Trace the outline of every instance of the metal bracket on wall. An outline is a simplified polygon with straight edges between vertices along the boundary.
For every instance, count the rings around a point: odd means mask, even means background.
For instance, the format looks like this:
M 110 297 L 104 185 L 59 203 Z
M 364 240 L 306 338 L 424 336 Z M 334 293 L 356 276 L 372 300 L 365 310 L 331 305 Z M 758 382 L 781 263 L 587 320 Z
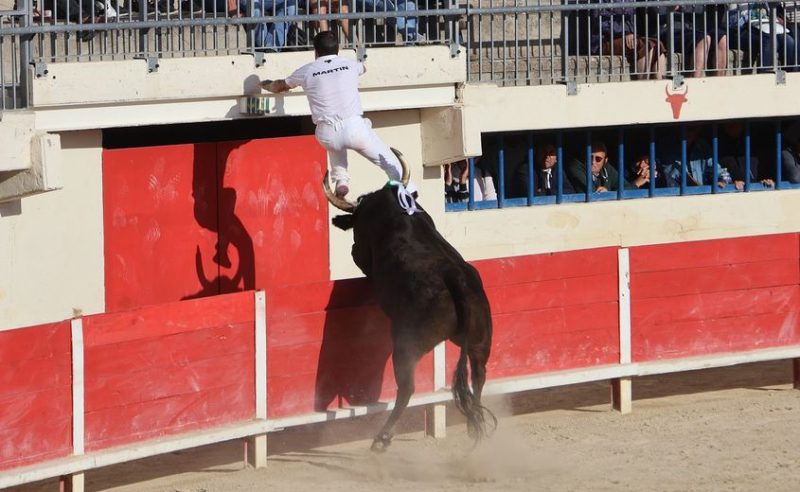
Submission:
M 684 82 L 684 77 L 681 75 L 677 75 L 673 76 L 672 81 L 673 90 L 675 90 L 679 89 L 683 86 Z
M 141 59 L 147 62 L 148 73 L 157 72 L 159 67 L 159 61 L 158 57 L 154 56 L 147 56 L 145 57 L 137 57 L 134 59 Z
M 31 63 L 34 68 L 34 76 L 37 78 L 43 77 L 48 74 L 47 65 L 46 63 L 40 60 L 36 60 Z
M 362 62 L 363 62 L 367 59 L 366 48 L 363 46 L 359 46 L 361 47 L 356 48 L 356 55 L 358 60 Z
M 450 45 L 450 54 L 451 58 L 456 58 L 460 53 L 460 45 L 456 42 L 451 42 Z
M 576 96 L 578 93 L 578 87 L 577 82 L 573 79 L 571 79 L 566 81 L 566 85 L 567 95 L 570 96 Z
M 786 83 L 786 71 L 782 70 L 777 70 L 776 73 L 776 85 L 785 85 Z
M 245 52 L 248 54 L 252 54 L 254 58 L 254 62 L 255 68 L 259 68 L 265 65 L 265 60 L 264 53 L 259 51 L 255 51 L 253 52 Z

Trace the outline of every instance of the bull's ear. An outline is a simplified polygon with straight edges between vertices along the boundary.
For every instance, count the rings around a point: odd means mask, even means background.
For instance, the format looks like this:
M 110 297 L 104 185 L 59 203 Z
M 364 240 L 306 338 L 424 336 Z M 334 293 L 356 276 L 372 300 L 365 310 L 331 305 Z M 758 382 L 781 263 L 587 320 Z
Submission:
M 352 214 L 342 215 L 335 216 L 332 220 L 333 225 L 338 228 L 346 231 L 352 228 L 354 223 L 354 218 Z

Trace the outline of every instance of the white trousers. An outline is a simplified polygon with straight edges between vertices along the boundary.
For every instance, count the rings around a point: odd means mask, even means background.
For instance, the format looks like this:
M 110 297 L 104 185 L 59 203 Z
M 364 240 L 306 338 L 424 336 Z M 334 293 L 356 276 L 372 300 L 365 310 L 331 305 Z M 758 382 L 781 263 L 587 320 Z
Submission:
M 402 174 L 402 168 L 398 159 L 388 146 L 374 131 L 370 119 L 357 116 L 336 123 L 318 122 L 315 133 L 318 142 L 327 150 L 331 167 L 331 177 L 334 182 L 342 180 L 349 181 L 347 152 L 348 148 L 354 150 L 382 169 L 391 180 L 400 181 Z

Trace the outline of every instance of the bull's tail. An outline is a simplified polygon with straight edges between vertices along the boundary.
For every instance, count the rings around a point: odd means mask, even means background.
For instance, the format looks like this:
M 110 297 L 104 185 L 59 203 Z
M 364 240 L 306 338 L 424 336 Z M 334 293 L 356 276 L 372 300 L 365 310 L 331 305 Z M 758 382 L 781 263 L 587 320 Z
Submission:
M 451 387 L 456 408 L 465 415 L 468 434 L 477 445 L 484 437 L 489 437 L 497 425 L 497 420 L 493 413 L 481 404 L 480 397 L 475 395 L 469 385 L 467 365 L 469 354 L 470 329 L 476 329 L 476 324 L 484 322 L 471 304 L 467 301 L 465 285 L 463 275 L 458 278 L 447 282 L 456 306 L 459 332 L 464 333 L 464 340 L 457 365 L 453 375 Z M 487 426 L 485 414 L 489 414 L 491 425 Z M 476 378 L 473 373 L 473 384 Z M 485 360 L 481 362 L 485 364 Z

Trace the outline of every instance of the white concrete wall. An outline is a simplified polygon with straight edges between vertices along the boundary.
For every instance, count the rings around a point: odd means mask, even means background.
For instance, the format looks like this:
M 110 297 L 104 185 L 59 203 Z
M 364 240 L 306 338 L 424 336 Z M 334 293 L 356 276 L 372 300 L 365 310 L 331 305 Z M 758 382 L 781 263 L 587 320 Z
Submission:
M 62 133 L 63 189 L 0 205 L 0 330 L 71 318 L 74 309 L 81 309 L 85 315 L 104 311 L 104 277 L 101 148 L 101 133 L 97 131 Z

